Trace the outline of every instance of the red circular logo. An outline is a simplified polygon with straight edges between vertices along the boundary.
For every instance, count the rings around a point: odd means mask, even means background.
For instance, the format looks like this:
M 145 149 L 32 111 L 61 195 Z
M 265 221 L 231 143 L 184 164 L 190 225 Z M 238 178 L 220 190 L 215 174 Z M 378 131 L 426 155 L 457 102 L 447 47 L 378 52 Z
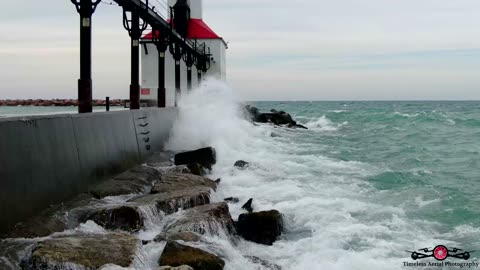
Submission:
M 445 246 L 441 245 L 439 245 L 434 248 L 433 253 L 434 258 L 438 260 L 438 261 L 442 261 L 445 260 L 448 256 L 448 250 Z

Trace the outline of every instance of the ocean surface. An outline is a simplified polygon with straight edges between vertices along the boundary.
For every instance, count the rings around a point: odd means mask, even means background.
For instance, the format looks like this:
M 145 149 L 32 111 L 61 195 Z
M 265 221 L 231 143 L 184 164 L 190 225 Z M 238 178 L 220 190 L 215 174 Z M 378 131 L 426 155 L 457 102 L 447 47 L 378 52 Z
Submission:
M 457 267 L 405 267 L 404 262 L 413 263 L 409 251 L 443 245 L 470 251 L 475 250 L 468 261 L 448 258 L 452 262 L 480 262 L 480 102 L 412 102 L 408 101 L 376 102 L 241 102 L 230 88 L 219 82 L 209 82 L 179 101 L 180 113 L 167 146 L 170 150 L 181 150 L 212 146 L 216 148 L 218 161 L 210 178 L 222 177 L 222 182 L 213 199 L 219 201 L 226 197 L 239 197 L 242 203 L 229 205 L 234 220 L 242 212 L 241 205 L 252 197 L 255 211 L 277 209 L 285 215 L 286 233 L 272 246 L 265 246 L 241 240 L 236 246 L 229 242 L 225 236 L 208 236 L 209 244 L 202 247 L 208 250 L 220 251 L 226 259 L 226 269 L 233 270 L 267 269 L 249 263 L 244 255 L 253 255 L 280 265 L 284 270 L 305 269 L 351 270 L 356 269 L 461 269 Z M 273 108 L 286 111 L 309 129 L 292 129 L 265 124 L 255 125 L 246 120 L 242 109 L 243 104 L 251 104 L 266 112 Z M 139 269 L 153 269 L 164 246 L 152 244 L 144 247 L 143 255 L 145 262 Z M 140 239 L 151 240 L 160 230 L 162 222 L 153 217 L 148 229 L 137 234 Z M 250 162 L 251 166 L 245 170 L 234 169 L 233 164 L 240 159 Z M 83 224 L 91 230 L 95 229 L 93 224 Z M 425 259 L 418 262 L 433 262 L 433 259 Z
M 272 108 L 288 112 L 310 130 L 282 128 L 267 124 L 255 126 L 244 119 L 234 94 L 228 87 L 214 84 L 198 90 L 181 101 L 181 116 L 175 127 L 170 144 L 171 149 L 185 149 L 211 145 L 217 149 L 219 161 L 214 170 L 214 177 L 222 177 L 218 198 L 238 196 L 242 202 L 253 197 L 256 210 L 279 209 L 285 216 L 287 231 L 271 248 L 246 242 L 240 244 L 240 253 L 258 256 L 280 265 L 285 269 L 327 269 L 331 270 L 370 269 L 405 269 L 404 262 L 414 263 L 407 251 L 444 245 L 470 251 L 480 249 L 480 102 L 297 102 L 250 102 L 266 113 Z M 251 269 L 232 251 L 230 269 Z M 236 170 L 231 167 L 239 158 L 254 164 L 247 170 Z M 470 260 L 446 259 L 452 262 L 479 262 L 480 252 L 471 254 Z M 230 208 L 235 219 L 242 212 L 239 204 Z M 418 262 L 436 261 L 430 258 Z

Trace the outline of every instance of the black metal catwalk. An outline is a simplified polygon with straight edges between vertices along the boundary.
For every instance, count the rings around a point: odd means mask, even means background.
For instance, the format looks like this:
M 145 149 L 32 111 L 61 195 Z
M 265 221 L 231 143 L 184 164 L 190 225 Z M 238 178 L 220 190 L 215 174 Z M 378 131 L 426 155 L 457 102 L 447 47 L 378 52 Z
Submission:
M 205 46 L 201 47 L 197 45 L 196 41 L 186 39 L 187 30 L 185 29 L 185 25 L 179 25 L 178 31 L 173 27 L 171 22 L 167 22 L 160 14 L 155 11 L 154 7 L 149 7 L 149 0 L 112 0 L 124 9 L 124 26 L 128 30 L 131 37 L 131 74 L 130 97 L 130 109 L 138 109 L 140 105 L 139 64 L 139 48 L 141 35 L 148 25 L 163 35 L 163 45 L 156 44 L 159 54 L 159 69 L 158 106 L 161 107 L 165 106 L 165 70 L 164 63 L 165 51 L 167 47 L 172 48 L 171 52 L 175 59 L 176 73 L 176 93 L 180 95 L 180 61 L 184 54 L 190 55 L 193 59 L 202 59 L 209 62 L 209 55 L 206 53 Z M 79 113 L 87 113 L 92 112 L 92 22 L 92 16 L 101 0 L 70 0 L 75 6 L 80 16 L 80 77 L 78 81 L 78 89 Z M 174 13 L 175 5 L 172 9 L 172 18 L 176 19 L 182 18 L 187 21 L 188 28 L 189 10 L 185 10 L 186 7 L 181 5 L 176 7 L 178 14 L 177 18 L 175 18 Z M 191 88 L 191 67 L 189 73 L 189 88 Z M 131 14 L 130 19 L 127 19 L 127 12 Z M 208 65 L 203 65 L 203 72 Z

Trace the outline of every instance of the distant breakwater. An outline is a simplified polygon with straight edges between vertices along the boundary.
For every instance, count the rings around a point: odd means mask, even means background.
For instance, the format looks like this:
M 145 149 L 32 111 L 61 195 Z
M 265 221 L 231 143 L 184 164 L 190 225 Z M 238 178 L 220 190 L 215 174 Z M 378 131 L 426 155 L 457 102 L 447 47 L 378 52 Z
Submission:
M 59 107 L 72 106 L 78 106 L 78 99 L 23 99 L 25 100 L 19 99 L 15 99 L 13 100 L 7 99 L 5 100 L 0 100 L 0 106 L 55 106 Z M 124 106 L 125 101 L 121 99 L 111 99 L 109 102 L 111 106 Z M 94 99 L 93 102 L 93 106 L 106 106 L 106 100 Z

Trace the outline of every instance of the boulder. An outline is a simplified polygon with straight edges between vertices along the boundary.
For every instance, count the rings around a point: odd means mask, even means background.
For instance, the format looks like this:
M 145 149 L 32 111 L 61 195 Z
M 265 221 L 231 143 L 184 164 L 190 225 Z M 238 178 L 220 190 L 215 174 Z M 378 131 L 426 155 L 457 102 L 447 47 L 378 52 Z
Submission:
M 225 203 L 226 202 L 233 203 L 238 203 L 240 201 L 239 198 L 233 197 L 227 197 L 229 198 L 224 198 Z
M 270 116 L 270 121 L 271 121 L 276 124 L 281 125 L 289 124 L 290 123 L 294 122 L 294 121 L 290 114 L 287 113 L 283 111 L 277 111 L 273 109 L 271 110 L 272 114 Z
M 168 234 L 162 233 L 158 235 L 154 238 L 154 242 L 171 241 L 176 241 L 181 240 L 187 242 L 196 242 L 200 241 L 202 236 L 196 233 L 192 232 L 176 232 L 174 233 Z
M 24 265 L 23 269 L 93 269 L 98 269 L 107 264 L 114 264 L 123 267 L 129 267 L 135 259 L 137 248 L 140 243 L 134 236 L 127 234 L 112 233 L 110 234 L 80 235 L 72 235 L 48 239 L 39 243 L 33 248 L 32 255 L 28 262 Z
M 205 176 L 207 173 L 207 169 L 200 164 L 198 163 L 191 163 L 193 164 L 188 164 L 187 167 L 192 174 L 200 176 Z
M 207 233 L 213 235 L 218 235 L 219 231 L 223 230 L 228 234 L 232 236 L 235 235 L 235 228 L 233 220 L 229 212 L 228 203 L 222 202 L 223 203 L 209 204 L 192 208 L 183 212 L 180 218 L 171 223 L 166 226 L 165 231 L 169 235 L 174 233 L 183 232 L 194 232 L 202 235 Z
M 282 270 L 282 268 L 278 265 L 272 263 L 266 260 L 260 258 L 256 256 L 245 256 L 248 260 L 255 264 L 257 264 L 261 265 L 265 268 L 271 270 Z
M 180 209 L 187 209 L 193 207 L 210 203 L 210 197 L 211 191 L 216 189 L 216 183 L 208 178 L 190 174 L 176 173 L 172 173 L 162 176 L 161 180 L 156 183 L 151 190 L 151 194 L 130 200 L 129 202 L 139 205 L 156 205 L 157 209 L 158 209 L 166 214 L 171 214 L 178 211 Z
M 216 154 L 215 149 L 211 147 L 206 147 L 208 148 L 197 149 L 199 150 L 185 152 L 176 154 L 175 157 L 175 165 L 185 165 L 194 163 L 198 163 L 207 168 L 209 168 L 216 163 Z
M 269 121 L 271 117 L 270 118 L 270 114 L 266 113 L 261 113 L 257 115 L 256 115 L 254 119 L 255 122 L 264 123 L 268 123 L 268 121 Z
M 192 174 L 192 173 L 188 167 L 187 165 L 182 165 L 178 166 L 170 166 L 162 168 L 160 168 L 163 174 L 178 173 Z
M 143 228 L 144 224 L 144 218 L 140 213 L 137 207 L 133 206 L 124 205 L 124 206 L 109 208 L 98 209 L 89 215 L 87 217 L 85 220 L 91 220 L 98 224 L 106 229 L 113 230 L 122 230 L 127 231 L 136 232 Z
M 245 161 L 241 160 L 239 160 L 235 162 L 234 165 L 236 167 L 240 169 L 244 169 L 249 167 L 249 163 Z
M 217 186 L 215 182 L 208 178 L 196 175 L 180 173 L 168 173 L 170 174 L 163 175 L 161 179 L 152 187 L 151 192 L 152 194 L 161 193 L 167 193 L 177 191 L 182 189 L 186 189 L 194 187 L 205 187 L 211 189 L 216 190 Z
M 61 232 L 65 230 L 74 228 L 80 224 L 83 220 L 84 215 L 88 214 L 88 204 L 94 200 L 94 198 L 88 194 L 81 194 L 62 204 L 53 205 L 27 220 L 17 223 L 14 228 L 4 235 L 0 236 L 3 238 L 31 238 L 44 237 L 56 232 Z
M 250 198 L 241 208 L 248 211 L 249 213 L 253 212 L 253 208 L 252 204 L 253 202 L 253 198 Z
M 215 255 L 197 248 L 192 247 L 180 244 L 174 241 L 168 241 L 162 254 L 159 261 L 159 266 L 178 266 L 187 265 L 191 267 L 196 270 L 220 270 L 224 269 L 225 264 L 224 260 Z
M 269 211 L 265 211 L 252 213 L 242 214 L 240 215 L 236 224 L 236 228 L 239 235 L 243 237 L 244 239 L 258 243 L 268 245 L 272 245 L 277 239 L 283 231 L 283 218 L 280 212 L 276 210 Z
M 103 198 L 109 196 L 115 196 L 136 193 L 140 193 L 144 192 L 146 187 L 152 184 L 156 180 L 160 179 L 160 172 L 153 168 L 145 166 L 138 166 L 131 169 L 110 179 L 95 185 L 89 189 L 90 194 L 96 198 Z

